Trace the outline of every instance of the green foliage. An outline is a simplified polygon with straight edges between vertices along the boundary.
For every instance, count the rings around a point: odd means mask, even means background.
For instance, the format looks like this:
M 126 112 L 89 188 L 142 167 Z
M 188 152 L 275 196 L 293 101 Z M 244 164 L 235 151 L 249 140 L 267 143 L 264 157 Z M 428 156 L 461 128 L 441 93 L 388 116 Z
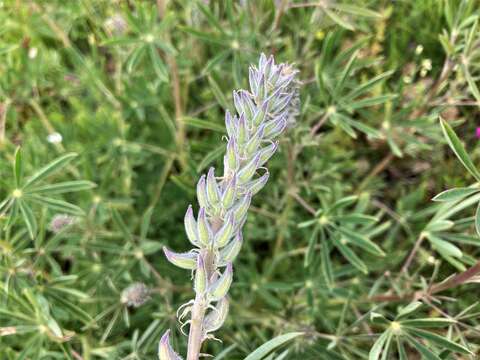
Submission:
M 280 142 L 278 155 L 269 162 L 270 182 L 256 197 L 245 226 L 244 245 L 236 263 L 229 316 L 218 336 L 224 343 L 210 341 L 202 350 L 220 359 L 432 359 L 474 359 L 479 350 L 477 281 L 480 270 L 480 189 L 479 152 L 475 121 L 479 116 L 480 41 L 478 4 L 475 0 L 339 1 L 305 2 L 283 1 L 105 1 L 0 1 L 0 287 L 0 358 L 5 359 L 155 359 L 161 334 L 170 327 L 172 344 L 184 355 L 187 344 L 174 315 L 179 306 L 192 298 L 191 278 L 168 264 L 161 251 L 162 246 L 187 251 L 183 220 L 188 203 L 194 203 L 196 180 L 211 165 L 221 170 L 225 146 L 223 112 L 233 108 L 232 89 L 247 87 L 247 65 L 256 62 L 260 53 L 274 53 L 278 62 L 293 62 L 300 71 L 302 109 L 298 122 Z

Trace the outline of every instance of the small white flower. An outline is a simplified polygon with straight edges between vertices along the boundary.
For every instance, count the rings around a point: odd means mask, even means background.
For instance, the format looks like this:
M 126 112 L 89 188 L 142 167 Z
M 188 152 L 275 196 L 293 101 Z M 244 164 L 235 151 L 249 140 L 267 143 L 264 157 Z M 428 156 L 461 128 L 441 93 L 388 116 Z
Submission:
M 53 144 L 57 144 L 62 142 L 63 138 L 61 134 L 57 132 L 56 132 L 49 134 L 47 137 L 47 141 Z
M 29 49 L 28 53 L 28 57 L 31 59 L 35 59 L 38 53 L 38 49 L 35 47 L 33 47 Z

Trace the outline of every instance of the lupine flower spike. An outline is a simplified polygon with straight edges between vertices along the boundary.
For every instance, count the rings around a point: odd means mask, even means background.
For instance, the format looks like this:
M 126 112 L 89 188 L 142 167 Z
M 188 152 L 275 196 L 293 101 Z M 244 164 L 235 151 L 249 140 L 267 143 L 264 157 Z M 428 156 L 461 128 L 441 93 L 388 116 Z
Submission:
M 195 248 L 186 253 L 176 253 L 164 247 L 166 258 L 176 266 L 194 271 L 194 283 L 195 299 L 182 306 L 181 319 L 190 313 L 190 320 L 184 324 L 190 324 L 187 360 L 198 360 L 202 344 L 206 339 L 213 338 L 212 333 L 222 327 L 228 312 L 228 292 L 233 279 L 233 268 L 232 264 L 239 252 L 242 244 L 242 230 L 253 195 L 259 192 L 267 182 L 269 174 L 265 164 L 278 148 L 278 143 L 275 139 L 289 126 L 293 125 L 296 117 L 299 113 L 299 83 L 296 70 L 289 64 L 275 64 L 273 56 L 267 57 L 262 53 L 258 67 L 251 66 L 249 70 L 250 91 L 244 90 L 234 91 L 233 98 L 237 114 L 233 115 L 226 111 L 225 122 L 228 137 L 224 159 L 224 175 L 216 178 L 214 168 L 210 168 L 207 174 L 202 176 L 197 185 L 197 196 L 199 207 L 196 219 L 192 205 L 188 207 L 184 221 L 187 238 Z M 169 342 L 169 331 L 167 331 L 160 342 L 159 351 L 160 360 L 177 360 L 182 358 L 173 351 Z

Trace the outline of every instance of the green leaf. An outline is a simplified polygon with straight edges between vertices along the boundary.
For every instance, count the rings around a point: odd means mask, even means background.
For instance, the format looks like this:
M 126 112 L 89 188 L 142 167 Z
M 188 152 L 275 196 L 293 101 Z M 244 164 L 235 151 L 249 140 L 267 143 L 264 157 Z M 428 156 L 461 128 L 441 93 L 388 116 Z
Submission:
M 152 44 L 148 46 L 149 55 L 153 65 L 155 72 L 160 80 L 164 82 L 168 82 L 169 77 L 168 74 L 169 73 L 166 66 L 160 57 L 157 48 Z
M 364 262 L 347 246 L 344 244 L 339 240 L 337 238 L 333 238 L 334 243 L 337 248 L 346 259 L 356 268 L 365 274 L 369 273 L 368 272 L 368 269 Z
M 343 88 L 346 80 L 347 78 L 351 73 L 353 69 L 353 67 L 357 58 L 359 50 L 356 50 L 349 60 L 341 74 L 340 78 L 336 83 L 333 96 L 336 97 L 340 92 Z
M 448 326 L 456 323 L 456 321 L 451 319 L 445 318 L 425 318 L 421 319 L 412 319 L 400 321 L 402 325 L 417 328 L 439 328 Z
M 334 282 L 333 269 L 330 257 L 330 251 L 328 241 L 325 237 L 324 239 L 321 239 L 321 266 L 322 272 L 324 276 L 328 287 L 330 288 L 333 286 Z
M 58 194 L 72 192 L 87 190 L 94 188 L 97 185 L 94 183 L 89 181 L 79 180 L 71 181 L 63 182 L 36 187 L 30 189 L 25 193 L 30 194 Z
M 475 215 L 475 228 L 478 235 L 480 236 L 480 201 L 477 207 Z
M 57 211 L 75 215 L 79 216 L 84 215 L 84 211 L 79 207 L 62 200 L 50 198 L 43 197 L 36 195 L 25 195 L 25 199 L 28 199 Z
M 27 226 L 28 231 L 31 239 L 35 239 L 34 238 L 37 232 L 37 223 L 34 215 L 32 210 L 28 204 L 21 200 L 19 200 L 18 203 L 21 212 L 25 223 Z
M 182 120 L 186 125 L 202 129 L 211 130 L 223 133 L 225 133 L 225 129 L 224 126 L 218 124 L 213 122 L 201 119 L 190 117 L 183 117 Z
M 362 248 L 370 253 L 374 255 L 381 256 L 385 256 L 385 254 L 381 248 L 376 244 L 372 241 L 363 235 L 359 233 L 349 229 L 345 227 L 338 227 L 339 232 L 352 244 Z
M 440 252 L 442 254 L 449 256 L 460 258 L 463 256 L 462 251 L 456 246 L 428 232 L 427 236 L 433 248 Z
M 154 208 L 153 207 L 149 207 L 145 212 L 143 216 L 141 227 L 141 230 L 140 241 L 144 241 L 147 237 L 148 229 L 149 229 Z
M 77 157 L 77 153 L 69 153 L 56 159 L 35 173 L 30 177 L 27 180 L 23 187 L 27 188 L 39 182 L 45 178 L 60 170 L 76 157 Z
M 446 121 L 440 118 L 440 122 L 442 129 L 444 135 L 450 147 L 464 166 L 476 180 L 480 181 L 480 174 L 478 170 L 477 170 L 462 144 L 454 131 Z
M 277 348 L 294 339 L 305 334 L 302 332 L 294 332 L 281 335 L 275 338 L 262 345 L 253 352 L 247 356 L 244 360 L 261 360 L 271 352 Z
M 375 342 L 370 351 L 368 360 L 378 360 L 380 357 L 383 348 L 388 338 L 392 336 L 391 332 L 392 331 L 388 330 L 383 333 L 380 336 Z
M 449 220 L 435 220 L 430 223 L 429 223 L 425 229 L 425 231 L 437 232 L 447 230 L 453 227 L 454 226 L 454 222 Z
M 332 3 L 331 7 L 340 11 L 343 12 L 358 16 L 369 17 L 380 19 L 382 18 L 382 14 L 379 13 L 364 7 L 346 4 L 340 4 Z
M 474 354 L 471 351 L 464 347 L 444 337 L 434 333 L 423 330 L 408 328 L 408 332 L 438 345 L 442 349 L 447 349 L 454 352 L 472 355 Z
M 309 239 L 307 250 L 305 254 L 304 263 L 304 267 L 308 267 L 312 261 L 314 257 L 315 249 L 317 243 L 319 228 L 320 227 L 316 226 L 313 231 Z
M 419 301 L 414 301 L 409 304 L 401 309 L 398 313 L 396 319 L 397 320 L 399 320 L 415 312 L 420 309 L 421 306 L 422 308 L 423 303 Z
M 408 335 L 407 339 L 423 357 L 428 360 L 442 360 L 442 359 L 418 341 L 413 337 Z
M 353 31 L 355 30 L 354 26 L 347 21 L 343 19 L 339 16 L 333 11 L 332 11 L 327 8 L 323 8 L 323 9 L 329 18 L 334 22 L 348 30 Z
M 444 191 L 437 195 L 432 199 L 433 201 L 444 202 L 458 201 L 470 195 L 480 192 L 480 189 L 476 188 L 453 188 L 455 189 L 451 189 Z
M 380 82 L 386 78 L 392 75 L 394 72 L 393 70 L 390 70 L 375 77 L 371 79 L 363 84 L 359 86 L 354 88 L 346 97 L 345 99 L 350 100 L 351 100 L 363 94 L 371 89 Z
M 367 98 L 346 104 L 347 109 L 355 110 L 363 108 L 382 104 L 397 97 L 397 95 L 393 94 L 387 94 L 385 95 L 381 95 Z
M 17 147 L 15 154 L 14 167 L 15 185 L 18 189 L 20 186 L 22 175 L 23 166 L 22 157 L 22 152 L 20 147 Z

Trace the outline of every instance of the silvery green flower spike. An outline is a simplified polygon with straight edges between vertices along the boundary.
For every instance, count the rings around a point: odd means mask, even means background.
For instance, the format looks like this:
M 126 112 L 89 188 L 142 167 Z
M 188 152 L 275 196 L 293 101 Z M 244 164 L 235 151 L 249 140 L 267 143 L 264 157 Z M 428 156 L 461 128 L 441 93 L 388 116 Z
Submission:
M 179 253 L 163 248 L 167 259 L 176 266 L 194 271 L 194 284 L 195 298 L 181 307 L 182 318 L 190 313 L 191 317 L 184 325 L 189 324 L 187 360 L 199 360 L 202 344 L 207 339 L 214 337 L 210 334 L 219 329 L 227 317 L 229 301 L 227 295 L 233 279 L 233 263 L 239 252 L 243 242 L 242 230 L 253 195 L 259 192 L 267 182 L 270 172 L 263 166 L 278 148 L 278 143 L 275 139 L 290 125 L 294 123 L 295 118 L 299 113 L 299 83 L 295 68 L 287 64 L 275 64 L 273 56 L 267 57 L 262 53 L 258 66 L 250 66 L 249 77 L 250 90 L 233 91 L 233 101 L 238 114 L 234 115 L 227 111 L 225 115 L 225 122 L 228 138 L 225 150 L 223 176 L 215 176 L 215 168 L 210 168 L 207 173 L 201 176 L 197 184 L 198 213 L 195 219 L 193 206 L 188 206 L 184 222 L 187 239 L 196 247 L 189 252 Z M 169 331 L 167 331 L 160 342 L 159 351 L 160 360 L 177 360 L 182 358 L 172 350 L 169 341 Z

